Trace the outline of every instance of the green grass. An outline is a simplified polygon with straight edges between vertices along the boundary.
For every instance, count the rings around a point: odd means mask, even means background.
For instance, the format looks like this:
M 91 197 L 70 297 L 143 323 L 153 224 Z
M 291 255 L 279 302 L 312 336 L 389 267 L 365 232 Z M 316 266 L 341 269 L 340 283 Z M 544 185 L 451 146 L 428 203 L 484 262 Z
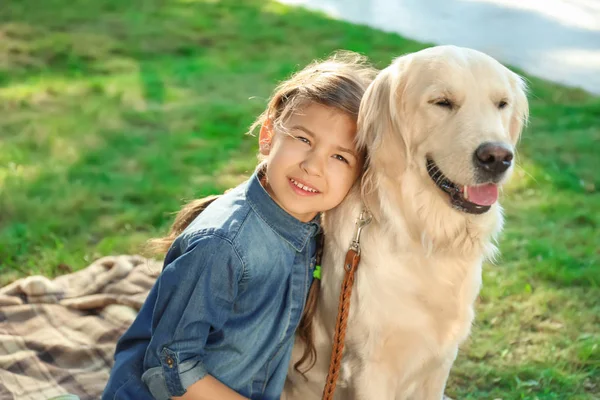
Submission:
M 336 49 L 345 48 L 365 53 L 381 68 L 395 56 L 426 47 L 422 44 L 364 27 L 330 20 L 319 14 L 262 1 L 137 0 L 125 1 L 5 0 L 0 10 L 0 285 L 33 273 L 54 276 L 64 270 L 62 263 L 78 269 L 102 255 L 139 252 L 146 239 L 164 233 L 182 201 L 221 191 L 241 181 L 256 165 L 256 139 L 243 133 L 261 111 L 272 88 L 293 70 Z M 600 98 L 529 77 L 531 88 L 531 124 L 522 137 L 518 172 L 504 196 L 507 223 L 501 242 L 502 257 L 496 266 L 486 266 L 474 333 L 461 352 L 450 377 L 448 394 L 458 399 L 596 399 L 600 397 L 600 182 Z

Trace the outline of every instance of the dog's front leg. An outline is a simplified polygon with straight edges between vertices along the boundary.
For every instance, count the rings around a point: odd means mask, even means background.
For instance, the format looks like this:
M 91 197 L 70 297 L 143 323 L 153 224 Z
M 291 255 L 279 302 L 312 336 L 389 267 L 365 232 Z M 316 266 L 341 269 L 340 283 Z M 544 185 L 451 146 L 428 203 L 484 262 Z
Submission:
M 453 354 L 444 359 L 440 360 L 438 364 L 430 369 L 416 387 L 416 390 L 410 398 L 412 400 L 440 400 L 444 399 L 444 392 L 447 380 L 456 355 L 456 351 Z
M 389 369 L 382 368 L 380 363 L 366 361 L 362 366 L 361 371 L 355 376 L 351 377 L 351 382 L 353 397 L 354 400 L 393 400 L 395 397 L 396 382 L 389 373 Z

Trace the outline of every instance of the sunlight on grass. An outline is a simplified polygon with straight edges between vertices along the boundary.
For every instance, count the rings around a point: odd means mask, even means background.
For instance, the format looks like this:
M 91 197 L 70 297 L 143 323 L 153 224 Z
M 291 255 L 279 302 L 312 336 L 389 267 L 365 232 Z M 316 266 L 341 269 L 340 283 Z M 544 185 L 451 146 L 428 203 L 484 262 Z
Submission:
M 216 4 L 220 2 L 222 0 L 178 0 L 178 2 L 183 3 L 199 3 L 212 4 Z
M 43 76 L 29 82 L 6 85 L 4 88 L 0 88 L 0 99 L 16 106 L 35 105 L 44 105 L 45 100 L 58 100 L 71 97 L 79 97 L 91 94 L 95 92 L 102 93 L 112 96 L 122 93 L 124 91 L 123 84 L 137 81 L 137 74 L 129 74 L 113 75 L 109 77 L 77 78 L 68 78 Z M 127 91 L 133 89 L 132 87 L 126 87 Z
M 5 167 L 0 165 L 0 193 L 2 193 L 5 182 L 10 179 L 20 182 L 20 184 L 26 184 L 38 178 L 39 174 L 40 168 L 36 166 L 27 166 L 15 164 L 14 162 L 9 162 Z
M 261 11 L 269 13 L 276 15 L 283 15 L 289 13 L 291 9 L 290 6 L 288 6 L 278 2 L 265 2 L 261 9 Z

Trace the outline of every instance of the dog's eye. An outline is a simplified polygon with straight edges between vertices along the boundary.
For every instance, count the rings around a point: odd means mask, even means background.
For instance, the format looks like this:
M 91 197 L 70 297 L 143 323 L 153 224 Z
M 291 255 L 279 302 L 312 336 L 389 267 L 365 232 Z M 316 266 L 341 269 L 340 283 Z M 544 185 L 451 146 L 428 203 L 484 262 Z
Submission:
M 453 109 L 454 105 L 450 100 L 446 98 L 441 98 L 443 99 L 438 99 L 433 101 L 434 104 L 438 106 L 450 109 Z
M 501 100 L 498 104 L 498 108 L 500 109 L 504 109 L 508 104 L 506 100 Z

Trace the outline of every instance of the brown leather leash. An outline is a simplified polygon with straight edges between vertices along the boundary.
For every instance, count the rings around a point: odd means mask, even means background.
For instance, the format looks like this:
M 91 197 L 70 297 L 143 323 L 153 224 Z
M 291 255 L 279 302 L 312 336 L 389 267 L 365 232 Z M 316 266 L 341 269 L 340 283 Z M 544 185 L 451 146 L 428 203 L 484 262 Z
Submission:
M 347 323 L 350 307 L 350 302 L 354 280 L 354 276 L 360 260 L 361 251 L 360 246 L 360 235 L 363 228 L 371 222 L 372 217 L 369 211 L 364 207 L 355 224 L 355 233 L 354 238 L 346 255 L 344 265 L 345 273 L 341 288 L 332 351 L 329 369 L 322 397 L 323 400 L 332 400 L 338 380 L 345 341 Z

